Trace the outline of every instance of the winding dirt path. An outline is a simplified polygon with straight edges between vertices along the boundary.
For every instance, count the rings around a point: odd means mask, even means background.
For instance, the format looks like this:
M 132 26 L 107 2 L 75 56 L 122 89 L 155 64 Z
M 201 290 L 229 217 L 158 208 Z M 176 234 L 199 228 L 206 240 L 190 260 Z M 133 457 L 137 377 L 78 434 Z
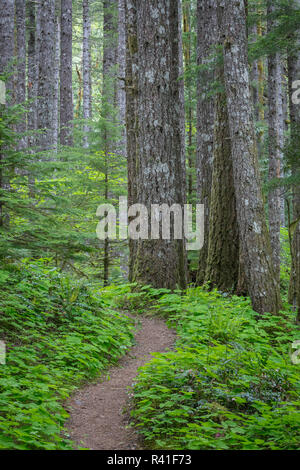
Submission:
M 175 332 L 167 328 L 163 320 L 151 317 L 135 317 L 139 325 L 135 338 L 136 343 L 124 357 L 119 361 L 118 365 L 107 371 L 110 378 L 99 383 L 90 385 L 78 391 L 69 401 L 67 405 L 70 415 L 67 425 L 68 432 L 72 440 L 79 446 L 95 450 L 136 450 L 141 449 L 138 437 L 134 430 L 126 427 L 128 423 L 123 411 L 128 400 L 128 390 L 137 374 L 137 369 L 150 360 L 152 352 L 162 352 L 171 347 L 175 341 Z

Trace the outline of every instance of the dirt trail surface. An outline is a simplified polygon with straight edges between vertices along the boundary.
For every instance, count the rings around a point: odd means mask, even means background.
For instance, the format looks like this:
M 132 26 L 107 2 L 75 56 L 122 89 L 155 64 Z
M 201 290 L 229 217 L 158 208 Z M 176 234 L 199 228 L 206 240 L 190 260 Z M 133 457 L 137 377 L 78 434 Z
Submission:
M 128 400 L 128 390 L 137 374 L 137 369 L 150 360 L 152 352 L 162 352 L 172 347 L 175 341 L 175 332 L 167 328 L 164 321 L 157 318 L 139 317 L 135 320 L 140 323 L 135 338 L 135 344 L 125 356 L 119 361 L 118 365 L 107 372 L 111 380 L 105 380 L 99 383 L 90 385 L 78 391 L 69 401 L 67 405 L 70 416 L 67 425 L 69 436 L 78 446 L 88 448 L 92 450 L 137 450 L 142 448 L 136 433 L 133 429 L 126 429 L 129 420 L 123 412 Z

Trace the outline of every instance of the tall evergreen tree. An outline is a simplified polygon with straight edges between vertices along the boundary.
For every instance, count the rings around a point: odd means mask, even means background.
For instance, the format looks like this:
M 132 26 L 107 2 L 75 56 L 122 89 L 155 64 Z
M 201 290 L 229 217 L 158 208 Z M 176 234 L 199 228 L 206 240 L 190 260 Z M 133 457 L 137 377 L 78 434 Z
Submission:
M 91 85 L 91 30 L 90 7 L 90 0 L 83 0 L 83 56 L 82 60 L 83 76 L 83 118 L 88 121 L 91 117 L 91 92 L 92 94 Z M 84 136 L 83 147 L 89 147 L 88 133 L 90 129 L 89 125 L 85 122 L 84 129 Z
M 230 138 L 228 113 L 224 85 L 224 73 L 223 62 L 218 67 L 216 78 L 218 81 L 220 89 L 216 97 L 215 103 L 213 161 L 213 169 L 211 193 L 210 208 L 208 251 L 206 266 L 206 271 L 205 282 L 222 291 L 234 292 L 238 284 L 239 266 L 239 237 L 236 212 L 236 202 L 233 175 L 233 168 L 231 154 L 231 142 Z M 221 26 L 221 19 L 219 24 L 219 37 L 222 37 Z
M 0 66 L 0 75 L 8 74 L 6 82 L 6 86 L 7 90 L 12 92 L 13 88 L 13 82 L 12 73 L 13 69 L 12 66 L 14 55 L 15 48 L 14 47 L 14 30 L 15 8 L 15 0 L 4 0 L 1 5 L 2 9 L 0 17 L 0 37 L 1 43 Z
M 39 43 L 38 39 L 39 29 L 39 20 L 38 9 L 35 0 L 29 0 L 28 3 L 27 16 L 28 14 L 27 23 L 28 36 L 27 53 L 28 58 L 27 77 L 27 95 L 29 102 L 29 107 L 27 121 L 27 125 L 29 133 L 28 140 L 28 146 L 32 149 L 35 143 L 35 136 L 33 132 L 29 132 L 37 129 L 37 101 L 39 58 Z
M 130 207 L 137 202 L 137 155 L 137 105 L 138 83 L 138 53 L 137 30 L 137 21 L 136 0 L 125 0 L 126 43 L 126 64 L 125 79 L 126 101 L 126 147 L 127 159 L 128 181 L 128 206 Z M 133 270 L 136 256 L 137 244 L 137 240 L 129 239 L 129 272 L 128 277 L 131 282 L 133 278 Z
M 178 1 L 170 0 L 156 0 L 152 2 L 137 2 L 138 74 L 138 97 L 137 108 L 138 130 L 138 173 L 137 177 L 138 187 L 137 200 L 149 209 L 147 213 L 151 214 L 151 204 L 166 204 L 170 207 L 174 204 L 182 204 L 182 146 L 181 113 L 179 107 L 180 85 L 178 81 L 180 69 L 179 62 L 179 46 Z M 159 239 L 139 240 L 134 270 L 134 280 L 157 287 L 175 288 L 177 284 L 185 287 L 184 256 L 182 240 L 167 240 Z M 151 228 L 151 218 L 149 214 L 148 222 Z
M 298 184 L 300 173 L 300 161 L 299 157 L 300 139 L 300 106 L 295 96 L 295 88 L 294 83 L 300 80 L 300 28 L 294 35 L 293 39 L 295 43 L 293 48 L 289 51 L 288 58 L 288 77 L 289 99 L 291 138 L 291 145 L 293 152 L 291 164 L 292 170 L 292 175 L 296 180 L 293 187 L 293 223 L 291 228 L 293 232 L 291 249 L 292 253 L 292 265 L 289 292 L 289 300 L 294 306 L 297 312 L 297 318 L 300 323 L 300 185 Z M 293 4 L 295 8 L 300 9 L 300 1 L 296 0 Z
M 268 57 L 268 107 L 269 145 L 269 179 L 273 180 L 281 177 L 281 168 L 283 137 L 282 95 L 282 73 L 281 58 L 279 52 L 275 52 Z M 278 282 L 280 277 L 280 236 L 281 214 L 281 206 L 280 191 L 278 187 L 270 190 L 268 198 L 269 232 L 270 231 L 272 253 L 275 272 Z M 276 8 L 270 0 L 268 2 L 268 31 L 271 32 L 273 30 L 275 23 L 273 18 Z
M 223 19 L 224 31 L 223 43 L 224 59 L 224 72 L 232 152 L 233 170 L 240 241 L 247 285 L 254 309 L 261 314 L 265 312 L 278 313 L 281 306 L 279 284 L 275 276 L 271 253 L 270 240 L 266 224 L 259 172 L 250 91 L 247 49 L 246 16 L 244 0 L 239 0 L 233 3 L 228 0 L 219 0 L 219 13 Z
M 197 106 L 197 153 L 196 157 L 197 179 L 197 196 L 198 202 L 204 204 L 205 221 L 204 234 L 204 245 L 200 252 L 199 265 L 197 276 L 197 284 L 200 285 L 204 282 L 207 262 L 208 247 L 210 220 L 210 201 L 212 180 L 213 162 L 214 112 L 214 98 L 209 94 L 211 85 L 214 80 L 214 68 L 211 63 L 211 58 L 215 51 L 214 48 L 217 42 L 218 33 L 217 20 L 217 0 L 198 0 L 197 7 L 197 65 L 201 67 L 198 78 L 197 95 L 198 95 Z
M 13 83 L 12 68 L 14 56 L 14 28 L 15 8 L 15 4 L 14 0 L 5 0 L 2 3 L 2 10 L 0 16 L 0 42 L 1 46 L 0 63 L 0 75 L 6 77 L 6 99 L 8 96 L 10 91 L 10 98 L 12 102 Z M 9 183 L 7 175 L 7 163 L 5 157 L 1 152 L 1 146 L 0 148 L 0 227 L 4 225 L 8 220 L 8 215 L 5 208 L 5 204 L 2 198 L 5 191 L 9 188 Z
M 63 145 L 67 145 L 72 146 L 73 142 L 72 133 L 73 107 L 72 76 L 72 0 L 61 0 L 61 37 L 60 44 L 61 48 L 60 53 L 60 143 Z
M 15 83 L 16 83 L 16 103 L 20 104 L 25 102 L 26 96 L 26 4 L 25 0 L 15 0 L 15 11 L 16 33 L 17 65 L 17 71 Z M 26 131 L 26 119 L 21 119 L 17 126 L 17 131 L 22 134 Z M 26 140 L 25 136 L 22 136 L 19 145 L 20 148 L 24 148 L 26 145 Z
M 55 0 L 50 0 L 41 3 L 40 10 L 40 27 L 39 50 L 39 67 L 38 90 L 37 121 L 37 128 L 41 131 L 38 136 L 38 146 L 40 150 L 48 150 L 54 148 L 54 122 L 55 92 L 54 93 L 55 84 Z
M 113 129 L 117 124 L 114 109 L 117 105 L 117 71 L 118 35 L 117 10 L 115 0 L 104 0 L 103 5 L 104 10 L 103 29 L 104 36 L 103 55 L 103 79 L 102 102 L 102 111 L 101 116 L 103 120 L 102 139 L 104 151 L 105 196 L 105 199 L 108 200 L 108 173 L 109 161 L 112 153 L 116 151 L 116 144 L 114 136 Z M 104 285 L 108 285 L 109 269 L 109 241 L 107 237 L 104 242 Z

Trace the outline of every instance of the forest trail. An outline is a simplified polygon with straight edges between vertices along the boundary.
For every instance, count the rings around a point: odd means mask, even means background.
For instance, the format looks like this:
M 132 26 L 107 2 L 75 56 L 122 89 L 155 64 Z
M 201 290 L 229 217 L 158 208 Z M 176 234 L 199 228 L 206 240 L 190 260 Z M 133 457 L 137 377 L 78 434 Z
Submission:
M 132 428 L 126 429 L 128 418 L 123 412 L 128 400 L 128 389 L 131 385 L 138 372 L 138 368 L 142 366 L 151 359 L 151 352 L 164 352 L 167 348 L 171 348 L 175 341 L 175 332 L 167 327 L 163 320 L 155 317 L 134 317 L 137 323 L 138 329 L 135 336 L 135 344 L 116 366 L 107 371 L 106 375 L 110 376 L 110 380 L 105 379 L 99 383 L 87 386 L 75 393 L 68 403 L 68 409 L 70 416 L 67 425 L 69 436 L 78 446 L 95 450 L 130 450 L 141 449 L 138 436 Z

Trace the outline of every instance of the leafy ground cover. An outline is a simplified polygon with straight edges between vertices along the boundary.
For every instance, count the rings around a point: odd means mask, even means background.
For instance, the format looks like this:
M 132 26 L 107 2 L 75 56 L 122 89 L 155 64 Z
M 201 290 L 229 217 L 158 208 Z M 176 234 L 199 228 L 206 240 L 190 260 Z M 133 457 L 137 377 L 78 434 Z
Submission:
M 0 340 L 5 341 L 7 353 L 5 365 L 0 365 L 0 449 L 71 449 L 71 442 L 62 430 L 67 415 L 62 402 L 67 399 L 72 391 L 85 381 L 95 379 L 113 362 L 123 355 L 131 344 L 133 326 L 128 318 L 113 310 L 108 302 L 92 290 L 90 286 L 62 274 L 45 259 L 34 262 L 25 262 L 17 265 L 13 264 L 0 271 L 1 294 L 0 299 Z
M 141 369 L 135 384 L 131 411 L 133 422 L 150 448 L 181 449 L 298 449 L 300 445 L 299 378 L 299 365 L 292 363 L 290 355 L 291 345 L 300 335 L 288 306 L 279 316 L 265 315 L 260 319 L 251 308 L 249 300 L 196 288 L 189 289 L 186 296 L 144 288 L 141 293 L 126 293 L 123 287 L 122 304 L 128 308 L 139 311 L 139 297 L 143 306 L 152 304 L 151 310 L 167 317 L 169 325 L 176 328 L 178 339 L 175 351 L 154 355 L 153 359 Z

